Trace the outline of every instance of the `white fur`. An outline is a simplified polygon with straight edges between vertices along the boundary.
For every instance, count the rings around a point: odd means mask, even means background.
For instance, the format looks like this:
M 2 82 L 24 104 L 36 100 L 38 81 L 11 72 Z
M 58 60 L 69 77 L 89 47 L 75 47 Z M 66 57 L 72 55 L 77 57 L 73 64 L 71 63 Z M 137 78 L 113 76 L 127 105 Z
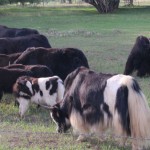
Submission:
M 32 94 L 33 94 L 32 85 L 28 80 L 26 83 L 26 85 L 29 89 Z
M 19 114 L 21 117 L 22 118 L 27 110 L 28 110 L 30 102 L 30 100 L 22 98 L 22 97 L 18 98 L 17 97 L 17 101 L 19 102 Z
M 144 95 L 141 91 L 140 94 L 133 90 L 131 86 L 133 81 L 131 76 L 119 75 L 115 75 L 107 80 L 107 84 L 104 91 L 104 99 L 105 103 L 109 106 L 109 110 L 112 114 L 113 117 L 111 121 L 104 112 L 104 123 L 99 122 L 99 123 L 92 125 L 92 126 L 88 124 L 88 122 L 85 123 L 80 113 L 73 109 L 70 116 L 70 122 L 74 130 L 81 134 L 87 135 L 89 133 L 94 133 L 97 135 L 99 135 L 107 129 L 113 129 L 114 133 L 115 134 L 121 136 L 126 136 L 126 134 L 122 127 L 121 123 L 120 122 L 120 117 L 116 110 L 115 112 L 116 96 L 118 88 L 122 86 L 122 85 L 126 85 L 128 88 L 129 93 L 128 98 L 128 103 L 130 120 L 131 132 L 131 136 L 134 138 L 150 138 L 150 110 L 148 104 Z M 143 148 L 141 147 L 146 147 L 150 145 L 149 141 L 140 140 L 136 141 L 137 140 L 132 140 L 132 150 L 137 150 Z M 125 141 L 125 139 L 123 139 L 123 144 Z M 80 135 L 79 138 L 80 140 Z
M 32 96 L 30 100 L 26 100 L 26 99 L 21 97 L 17 98 L 17 99 L 21 106 L 19 108 L 19 112 L 21 112 L 20 114 L 22 117 L 27 110 L 29 106 L 26 106 L 30 104 L 25 101 L 28 101 L 32 103 L 41 104 L 51 106 L 55 105 L 55 104 L 63 99 L 64 91 L 64 86 L 62 80 L 58 78 L 58 87 L 56 93 L 53 93 L 53 95 L 50 95 L 49 92 L 52 87 L 52 85 L 50 85 L 50 87 L 47 91 L 46 89 L 46 85 L 45 83 L 51 78 L 57 77 L 58 76 L 54 76 L 52 77 L 40 78 L 38 79 L 38 83 L 39 87 L 43 94 L 43 96 L 40 95 L 40 92 L 36 92 L 35 95 Z M 32 88 L 32 83 L 31 83 L 28 81 L 26 85 L 30 90 L 32 94 L 33 93 Z M 20 92 L 20 95 L 27 95 L 26 93 Z

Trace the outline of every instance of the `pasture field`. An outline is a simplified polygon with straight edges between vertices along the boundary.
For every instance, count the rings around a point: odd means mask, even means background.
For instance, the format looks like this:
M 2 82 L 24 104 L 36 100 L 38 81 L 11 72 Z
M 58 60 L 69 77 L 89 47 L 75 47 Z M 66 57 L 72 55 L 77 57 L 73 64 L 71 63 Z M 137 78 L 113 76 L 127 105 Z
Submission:
M 134 7 L 132 8 L 122 7 L 114 13 L 102 15 L 97 13 L 94 7 L 87 6 L 57 7 L 16 7 L 12 6 L 6 7 L 4 6 L 0 8 L 0 24 L 12 27 L 16 27 L 20 28 L 25 27 L 37 29 L 40 33 L 47 36 L 52 47 L 74 47 L 83 50 L 89 62 L 90 68 L 98 72 L 109 73 L 123 73 L 123 72 L 127 58 L 137 36 L 142 35 L 150 37 L 150 6 Z M 71 135 L 71 131 L 67 134 L 60 135 L 56 134 L 55 127 L 49 116 L 49 111 L 42 108 L 36 109 L 35 104 L 31 107 L 23 120 L 20 120 L 18 116 L 18 108 L 14 104 L 14 96 L 5 94 L 0 105 L 0 150 L 14 149 L 15 150 L 21 149 L 22 150 L 39 150 L 43 149 L 46 150 L 50 149 L 67 150 L 126 150 L 130 149 L 130 139 L 128 142 L 126 147 L 119 147 L 112 137 L 106 137 L 109 139 L 104 142 L 100 142 L 95 136 L 89 142 L 79 143 L 75 141 L 76 137 Z M 143 78 L 141 79 L 136 77 L 143 91 L 147 98 L 150 106 L 150 78 Z

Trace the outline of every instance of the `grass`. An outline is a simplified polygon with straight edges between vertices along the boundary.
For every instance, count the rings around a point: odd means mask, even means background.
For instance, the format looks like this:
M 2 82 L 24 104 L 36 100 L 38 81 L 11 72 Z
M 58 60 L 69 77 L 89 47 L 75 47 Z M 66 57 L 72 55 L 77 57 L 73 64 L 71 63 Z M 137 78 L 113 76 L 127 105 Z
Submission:
M 52 47 L 75 47 L 83 50 L 88 59 L 90 67 L 97 72 L 114 73 L 121 73 L 123 72 L 126 60 L 137 36 L 142 35 L 150 37 L 150 21 L 149 17 L 150 11 L 150 6 L 136 6 L 133 8 L 123 7 L 111 14 L 106 14 L 104 15 L 98 14 L 94 7 L 87 6 L 85 7 L 81 6 L 67 7 L 15 7 L 10 6 L 8 7 L 0 7 L 0 24 L 8 26 L 21 28 L 22 27 L 35 28 L 42 34 L 47 36 Z M 22 150 L 56 149 L 63 150 L 69 149 L 70 150 L 86 150 L 84 149 L 93 150 L 101 149 L 104 150 L 126 150 L 130 149 L 130 145 L 128 145 L 124 148 L 117 145 L 115 141 L 110 138 L 106 142 L 101 142 L 95 138 L 92 139 L 84 143 L 78 143 L 75 141 L 76 137 L 72 136 L 71 133 L 63 135 L 56 134 L 55 129 L 55 125 L 50 119 L 48 110 L 43 109 L 41 108 L 37 110 L 35 105 L 32 106 L 26 115 L 25 119 L 20 120 L 18 116 L 18 108 L 14 106 L 14 99 L 12 95 L 5 95 L 0 105 L 0 150 L 14 149 L 15 150 L 21 149 Z M 136 77 L 150 105 L 150 96 L 149 92 L 150 84 L 150 78 L 144 78 L 140 79 Z

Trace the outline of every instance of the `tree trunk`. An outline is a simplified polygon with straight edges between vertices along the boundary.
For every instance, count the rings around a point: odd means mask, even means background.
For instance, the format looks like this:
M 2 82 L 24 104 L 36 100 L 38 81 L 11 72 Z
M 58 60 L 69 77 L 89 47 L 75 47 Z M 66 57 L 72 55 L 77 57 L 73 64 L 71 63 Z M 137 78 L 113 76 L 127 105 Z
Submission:
M 99 13 L 108 13 L 112 12 L 116 9 L 118 9 L 120 0 L 84 0 L 85 2 L 90 4 L 94 6 L 97 10 Z

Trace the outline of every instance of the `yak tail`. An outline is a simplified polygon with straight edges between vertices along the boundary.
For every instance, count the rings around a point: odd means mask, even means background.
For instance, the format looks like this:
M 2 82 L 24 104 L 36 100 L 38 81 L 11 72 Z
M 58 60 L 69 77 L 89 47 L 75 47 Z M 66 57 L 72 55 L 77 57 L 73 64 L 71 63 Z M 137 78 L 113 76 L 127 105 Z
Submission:
M 150 141 L 147 139 L 150 139 L 150 109 L 148 105 L 148 103 L 136 80 L 132 77 L 130 76 L 126 76 L 123 81 L 122 84 L 127 86 L 128 90 L 128 107 L 130 122 L 130 127 L 131 137 L 133 137 L 132 145 L 133 149 L 139 149 L 136 147 L 142 147 L 146 148 L 150 146 Z

